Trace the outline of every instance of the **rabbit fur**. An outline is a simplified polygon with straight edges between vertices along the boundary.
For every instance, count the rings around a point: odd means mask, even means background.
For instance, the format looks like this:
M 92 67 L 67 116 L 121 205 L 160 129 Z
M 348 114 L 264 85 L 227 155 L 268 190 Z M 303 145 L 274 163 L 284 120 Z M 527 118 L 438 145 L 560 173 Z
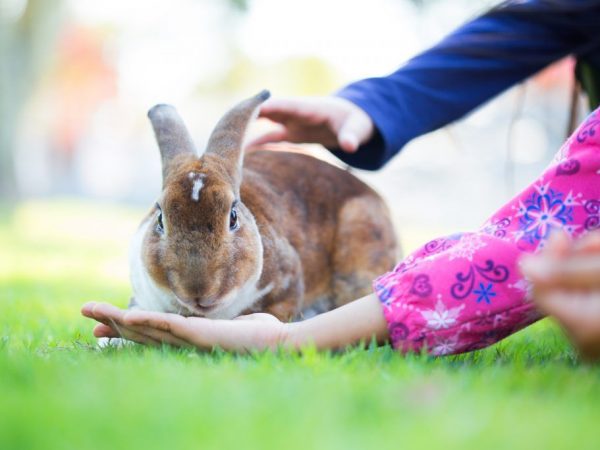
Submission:
M 329 310 L 371 292 L 371 281 L 378 275 L 392 268 L 398 257 L 397 241 L 386 205 L 376 192 L 348 172 L 312 157 L 292 152 L 255 151 L 243 157 L 243 145 L 246 128 L 254 118 L 261 103 L 269 97 L 267 90 L 237 105 L 220 120 L 211 135 L 204 153 L 199 156 L 182 120 L 172 106 L 158 104 L 147 113 L 154 129 L 162 160 L 163 188 L 157 202 L 143 220 L 132 241 L 130 259 L 133 294 L 132 307 L 226 320 L 250 312 L 266 312 L 286 321 Z

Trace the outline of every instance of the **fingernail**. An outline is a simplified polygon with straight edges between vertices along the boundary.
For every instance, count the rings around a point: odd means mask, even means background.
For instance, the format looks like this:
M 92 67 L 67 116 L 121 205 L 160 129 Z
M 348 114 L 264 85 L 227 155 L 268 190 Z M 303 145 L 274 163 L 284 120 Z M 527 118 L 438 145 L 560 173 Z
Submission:
M 339 136 L 339 142 L 340 146 L 343 150 L 347 152 L 351 152 L 351 153 L 356 151 L 358 147 L 358 141 L 356 137 L 354 135 L 350 134 L 344 134 Z
M 86 313 L 84 312 L 90 313 L 93 309 L 94 304 L 95 306 L 95 302 L 88 302 L 83 305 L 82 306 L 80 311 L 82 312 L 80 313 Z

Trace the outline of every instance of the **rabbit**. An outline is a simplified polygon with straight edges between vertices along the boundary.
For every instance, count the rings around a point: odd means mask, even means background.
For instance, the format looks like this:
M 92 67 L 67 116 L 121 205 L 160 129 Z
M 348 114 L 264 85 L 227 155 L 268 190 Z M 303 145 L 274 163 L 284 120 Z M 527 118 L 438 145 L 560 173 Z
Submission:
M 174 107 L 160 104 L 153 107 L 148 113 L 160 151 L 162 162 L 162 191 L 156 203 L 143 220 L 132 241 L 130 255 L 131 280 L 133 291 L 132 308 L 175 313 L 216 319 L 230 319 L 242 314 L 265 311 L 284 321 L 297 320 L 328 310 L 370 293 L 372 280 L 378 275 L 391 269 L 399 256 L 398 244 L 386 205 L 377 193 L 350 173 L 315 158 L 295 152 L 254 151 L 244 158 L 243 145 L 247 125 L 256 117 L 260 104 L 271 95 L 265 90 L 237 105 L 220 120 L 211 135 L 204 153 L 199 156 L 184 124 Z

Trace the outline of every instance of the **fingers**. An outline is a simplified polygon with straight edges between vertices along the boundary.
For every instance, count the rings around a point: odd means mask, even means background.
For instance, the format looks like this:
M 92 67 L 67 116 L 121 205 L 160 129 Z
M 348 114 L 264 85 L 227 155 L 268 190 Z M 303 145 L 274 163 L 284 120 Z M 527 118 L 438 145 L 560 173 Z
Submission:
M 534 301 L 541 311 L 556 318 L 564 328 L 584 358 L 597 360 L 600 356 L 600 233 L 594 232 L 586 235 L 572 242 L 564 233 L 552 235 L 541 255 L 525 257 L 522 262 L 523 273 L 534 283 Z
M 161 341 L 180 347 L 184 347 L 197 346 L 203 348 L 203 345 L 198 345 L 198 333 L 191 330 L 188 319 L 180 315 L 145 311 L 129 311 L 124 318 L 124 323 L 126 327 Z
M 598 360 L 600 356 L 600 293 L 576 294 L 565 292 L 552 292 L 545 295 L 537 296 L 535 300 L 540 309 L 556 318 L 575 344 L 584 359 L 593 360 Z
M 571 248 L 571 242 L 564 232 L 560 231 L 552 234 L 549 238 L 542 252 L 536 255 L 527 254 L 522 257 L 520 261 L 521 272 L 534 282 L 545 282 L 547 278 L 551 278 L 556 269 L 559 260 L 567 256 Z
M 187 318 L 171 314 L 166 314 L 134 311 L 127 315 L 126 323 L 136 329 L 143 329 L 138 327 L 146 327 L 167 332 L 188 345 L 192 345 L 198 348 L 207 350 L 217 346 L 227 350 L 245 351 L 247 345 L 252 348 L 265 348 L 260 339 L 260 330 L 264 331 L 266 325 L 239 322 L 253 322 L 249 321 L 216 320 L 194 317 Z
M 95 337 L 100 338 L 104 337 L 111 338 L 123 338 L 138 343 L 155 347 L 161 346 L 161 342 L 145 335 L 128 328 L 116 325 L 116 324 L 111 327 L 103 324 L 99 324 L 94 328 L 93 333 Z
M 586 255 L 566 261 L 554 270 L 551 276 L 555 284 L 563 286 L 566 288 L 600 288 L 600 255 Z
M 86 317 L 93 318 L 93 309 L 96 304 L 96 302 L 86 302 L 81 308 L 81 314 Z
M 369 115 L 359 107 L 347 100 L 335 97 L 321 97 L 319 98 L 289 99 L 272 99 L 263 104 L 260 111 L 260 117 L 266 118 L 279 124 L 279 128 L 252 140 L 249 146 L 255 146 L 271 142 L 318 143 L 327 147 L 338 147 L 347 152 L 356 152 L 360 145 L 366 142 L 373 135 L 374 125 Z
M 278 126 L 277 128 L 264 134 L 257 137 L 249 141 L 246 146 L 248 149 L 269 143 L 285 141 L 289 140 L 288 132 L 286 128 L 282 126 Z
M 92 303 L 84 305 L 81 312 L 86 316 L 101 322 L 94 330 L 94 336 L 99 337 L 120 337 L 146 345 L 159 346 L 163 343 L 180 347 L 188 347 L 192 346 L 202 349 L 210 349 L 217 346 L 227 350 L 245 351 L 248 347 L 260 349 L 273 346 L 277 339 L 280 322 L 274 317 L 268 314 L 252 314 L 239 321 L 221 320 L 213 320 L 195 317 L 185 317 L 174 314 L 134 310 L 130 311 L 125 311 L 107 303 Z
M 600 253 L 600 230 L 593 232 L 589 233 L 580 239 L 575 242 L 574 247 L 574 251 L 584 254 L 589 254 Z
M 559 259 L 578 255 L 600 253 L 600 231 L 591 232 L 584 235 L 578 239 L 572 241 L 564 231 L 558 231 L 551 235 L 545 248 L 543 254 Z
M 267 118 L 276 121 L 274 117 L 283 114 L 292 114 L 295 110 L 295 106 L 292 100 L 288 99 L 278 98 L 271 98 L 260 106 L 258 118 Z
M 120 322 L 121 310 L 114 306 L 106 303 L 88 302 L 81 307 L 81 313 L 86 317 L 93 319 L 106 325 L 112 327 L 115 321 Z
M 344 151 L 348 153 L 352 153 L 356 152 L 359 146 L 359 139 L 352 129 L 343 128 L 338 135 L 338 144 L 340 148 Z
M 179 323 L 179 322 L 187 320 L 184 317 L 176 314 L 164 313 L 149 311 L 132 310 L 128 312 L 124 317 L 124 323 L 128 326 L 142 326 L 151 327 L 157 330 L 172 333 Z
M 116 338 L 120 337 L 119 333 L 117 331 L 113 330 L 113 328 L 107 325 L 100 323 L 95 326 L 93 330 L 93 335 L 98 338 L 104 337 L 111 338 Z
M 572 248 L 572 243 L 568 236 L 564 231 L 561 230 L 556 232 L 552 233 L 548 240 L 545 248 L 543 254 L 557 259 L 563 258 L 567 256 L 570 252 Z
M 600 288 L 600 255 L 587 255 L 558 262 L 554 260 L 538 257 L 530 257 L 523 260 L 521 265 L 524 273 L 529 279 L 540 287 L 546 289 L 554 287 L 560 287 L 566 289 L 583 289 Z
M 563 233 L 556 233 L 551 236 L 543 252 L 538 255 L 524 257 L 521 262 L 521 267 L 524 274 L 533 282 L 537 289 L 547 289 L 559 287 L 566 289 L 585 289 L 600 288 L 600 233 L 595 233 L 588 234 L 573 242 Z
M 285 98 L 271 98 L 260 106 L 259 117 L 266 118 L 276 122 L 282 123 L 292 117 L 296 117 L 304 119 L 309 119 L 319 113 L 319 100 L 324 101 L 321 99 L 317 99 L 307 98 L 303 99 Z
M 196 317 L 183 317 L 170 314 L 150 313 L 144 313 L 136 311 L 132 311 L 125 320 L 128 324 L 166 330 L 177 339 L 201 349 L 211 349 L 217 346 L 225 350 L 239 351 L 244 352 L 250 349 L 263 349 L 277 346 L 270 341 L 275 342 L 280 322 L 274 316 L 264 313 L 251 314 L 236 320 L 214 320 Z
M 124 319 L 128 313 L 113 305 L 106 303 L 91 302 L 84 305 L 81 310 L 82 314 L 101 323 L 94 328 L 93 333 L 95 337 L 121 337 L 141 344 L 155 346 L 160 346 L 162 342 L 169 343 L 176 341 L 160 334 L 143 331 L 149 331 L 129 326 Z
M 548 277 L 546 272 L 548 264 L 547 259 L 538 255 L 525 255 L 521 257 L 519 263 L 520 269 L 523 275 L 529 280 L 534 283 L 544 282 Z
M 356 152 L 359 146 L 369 140 L 373 132 L 373 123 L 366 113 L 360 111 L 356 111 L 349 115 L 346 121 L 345 120 L 337 134 L 338 144 L 342 150 L 351 153 Z
M 569 329 L 580 327 L 584 321 L 586 321 L 590 313 L 594 313 L 600 316 L 600 303 L 597 298 L 595 300 L 590 297 L 583 296 L 563 291 L 553 291 L 536 297 L 535 302 L 541 311 L 548 315 L 554 316 Z
M 193 347 L 193 345 L 183 340 L 178 338 L 172 334 L 167 332 L 150 327 L 146 326 L 127 326 L 126 329 L 131 332 L 136 333 L 141 336 L 149 338 L 159 343 L 166 344 L 176 347 L 183 348 Z
M 93 318 L 101 322 L 106 324 L 110 324 L 117 323 L 118 325 L 122 325 L 122 320 L 124 316 L 125 311 L 111 304 L 107 303 L 94 303 L 91 309 L 89 317 Z

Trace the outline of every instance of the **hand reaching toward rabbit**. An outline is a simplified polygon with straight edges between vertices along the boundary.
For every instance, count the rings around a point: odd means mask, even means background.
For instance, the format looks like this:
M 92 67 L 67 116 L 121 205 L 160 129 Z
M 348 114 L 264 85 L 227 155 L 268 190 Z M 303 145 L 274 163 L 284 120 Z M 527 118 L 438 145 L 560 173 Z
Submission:
M 522 263 L 523 272 L 532 281 L 534 289 L 534 299 L 538 307 L 544 312 L 556 318 L 566 331 L 585 359 L 594 360 L 600 359 L 600 232 L 593 232 L 572 243 L 566 236 L 559 234 L 552 237 L 546 248 L 541 254 L 524 259 Z
M 368 141 L 373 134 L 374 128 L 372 120 L 362 109 L 345 99 L 334 97 L 321 97 L 304 99 L 272 99 L 263 104 L 260 111 L 260 117 L 270 119 L 278 124 L 278 128 L 256 139 L 247 145 L 251 147 L 267 143 L 284 141 L 296 143 L 318 143 L 331 148 L 338 147 L 347 152 L 351 153 L 356 151 L 360 145 Z

